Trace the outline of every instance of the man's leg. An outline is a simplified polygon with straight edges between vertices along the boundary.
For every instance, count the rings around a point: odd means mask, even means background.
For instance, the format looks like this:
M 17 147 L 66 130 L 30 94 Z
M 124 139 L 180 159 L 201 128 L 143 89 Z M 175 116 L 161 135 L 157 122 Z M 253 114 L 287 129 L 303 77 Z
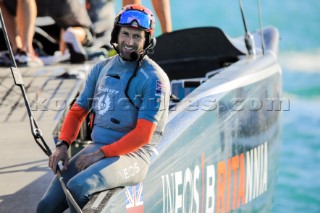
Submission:
M 56 175 L 51 182 L 49 186 L 44 195 L 38 204 L 37 209 L 37 213 L 48 213 L 63 212 L 64 209 L 68 208 L 66 197 L 64 193 L 60 182 Z M 100 146 L 90 145 L 89 146 L 83 149 L 73 157 L 70 160 L 67 170 L 62 172 L 62 176 L 66 184 L 73 176 L 75 176 L 78 172 L 75 165 L 76 161 L 80 155 L 89 153 L 99 149 Z
M 95 143 L 86 147 L 71 159 L 68 166 L 68 170 L 62 173 L 64 180 L 67 184 L 67 186 L 76 202 L 79 204 L 80 208 L 84 207 L 94 193 L 117 187 L 136 185 L 142 181 L 146 175 L 149 167 L 150 155 L 139 151 L 118 157 L 108 158 L 102 159 L 79 173 L 78 172 L 75 165 L 78 158 L 80 155 L 91 153 L 99 149 L 104 144 L 95 144 Z M 38 205 L 37 213 L 45 212 L 43 213 L 56 212 L 66 207 L 66 199 L 61 186 L 57 177 L 55 177 Z M 72 206 L 69 208 L 73 209 Z
M 38 204 L 36 213 L 47 213 L 62 212 L 69 207 L 67 203 L 66 198 L 58 178 L 55 176 L 43 197 Z
M 84 170 L 77 174 L 69 180 L 67 184 L 68 188 L 76 201 L 82 209 L 86 205 L 92 195 L 98 192 L 119 187 L 128 186 L 132 186 L 142 182 L 146 175 L 149 167 L 150 155 L 143 152 L 137 151 L 126 155 L 122 155 L 118 157 L 105 158 L 95 163 Z M 100 148 L 104 144 L 93 144 L 89 146 L 91 147 L 86 147 L 84 152 L 82 154 L 88 152 L 92 152 Z

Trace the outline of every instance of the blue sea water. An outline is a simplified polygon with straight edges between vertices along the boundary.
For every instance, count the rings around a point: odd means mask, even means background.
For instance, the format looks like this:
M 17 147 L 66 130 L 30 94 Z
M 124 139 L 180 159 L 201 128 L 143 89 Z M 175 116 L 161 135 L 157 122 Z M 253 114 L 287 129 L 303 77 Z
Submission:
M 292 213 L 299 212 L 316 213 L 320 212 L 320 160 L 320 11 L 320 0 L 314 0 L 300 1 L 296 0 L 270 0 L 261 2 L 262 8 L 262 25 L 272 25 L 278 28 L 281 36 L 279 52 L 279 59 L 283 69 L 283 97 L 290 100 L 290 111 L 283 111 L 283 140 L 281 151 L 278 182 L 276 187 L 273 206 L 271 212 L 276 213 L 288 212 Z M 173 30 L 199 26 L 217 26 L 221 28 L 231 36 L 236 37 L 242 35 L 244 31 L 239 8 L 239 2 L 234 0 L 220 1 L 208 0 L 194 1 L 172 0 L 171 3 Z M 243 1 L 244 10 L 247 17 L 247 23 L 250 30 L 255 30 L 259 28 L 258 1 Z M 142 0 L 142 3 L 152 9 L 151 1 Z M 155 34 L 160 35 L 159 27 Z M 121 3 L 117 3 L 118 11 Z

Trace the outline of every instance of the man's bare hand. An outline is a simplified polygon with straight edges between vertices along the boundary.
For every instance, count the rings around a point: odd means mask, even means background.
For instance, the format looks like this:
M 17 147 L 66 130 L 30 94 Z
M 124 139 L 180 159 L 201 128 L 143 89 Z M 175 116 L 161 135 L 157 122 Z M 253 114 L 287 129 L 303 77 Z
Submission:
M 83 155 L 79 157 L 76 163 L 76 168 L 77 168 L 79 172 L 85 169 L 89 166 L 102 159 L 105 158 L 105 155 L 100 149 L 95 152 L 88 154 Z
M 55 151 L 49 158 L 49 167 L 52 169 L 55 174 L 57 170 L 57 166 L 60 160 L 61 161 L 63 162 L 63 170 L 66 170 L 68 165 L 69 159 L 68 152 L 68 148 L 67 146 L 63 144 L 64 145 L 59 146 Z

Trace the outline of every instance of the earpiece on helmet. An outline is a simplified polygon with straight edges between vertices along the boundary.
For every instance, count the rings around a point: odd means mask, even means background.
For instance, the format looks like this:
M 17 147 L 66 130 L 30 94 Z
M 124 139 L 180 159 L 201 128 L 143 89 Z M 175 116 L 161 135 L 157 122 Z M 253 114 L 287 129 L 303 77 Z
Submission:
M 120 29 L 120 28 L 121 27 L 117 26 L 115 27 L 114 27 L 111 33 L 111 38 L 110 43 L 113 44 L 115 43 L 116 44 L 118 43 L 117 39 L 118 41 L 118 36 Z
M 153 49 L 156 45 L 156 38 L 154 37 L 152 37 L 150 41 L 150 47 L 148 48 Z

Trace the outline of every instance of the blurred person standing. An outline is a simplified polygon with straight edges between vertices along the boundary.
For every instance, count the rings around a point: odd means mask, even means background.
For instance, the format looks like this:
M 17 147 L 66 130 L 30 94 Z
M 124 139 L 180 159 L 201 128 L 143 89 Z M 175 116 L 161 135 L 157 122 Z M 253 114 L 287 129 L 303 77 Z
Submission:
M 19 65 L 30 66 L 40 66 L 44 64 L 42 62 L 37 56 L 33 47 L 32 43 L 35 30 L 35 21 L 36 17 L 50 16 L 57 24 L 57 25 L 69 32 L 64 38 L 67 43 L 71 41 L 71 61 L 77 63 L 85 60 L 85 52 L 78 46 L 73 46 L 72 43 L 88 44 L 88 43 L 92 42 L 94 34 L 90 18 L 86 9 L 85 0 L 60 0 L 58 5 L 56 1 L 44 0 L 1 0 L 0 5 L 2 12 L 3 10 L 4 19 L 7 24 L 8 35 L 15 55 L 15 59 Z

